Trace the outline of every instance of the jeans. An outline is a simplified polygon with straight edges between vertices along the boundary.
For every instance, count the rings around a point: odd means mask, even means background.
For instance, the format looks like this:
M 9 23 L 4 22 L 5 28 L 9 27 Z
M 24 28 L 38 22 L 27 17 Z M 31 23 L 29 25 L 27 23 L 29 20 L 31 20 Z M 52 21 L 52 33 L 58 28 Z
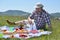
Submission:
M 46 25 L 41 25 L 43 26 L 36 26 L 37 30 L 43 29 L 44 31 L 48 30 L 46 29 Z

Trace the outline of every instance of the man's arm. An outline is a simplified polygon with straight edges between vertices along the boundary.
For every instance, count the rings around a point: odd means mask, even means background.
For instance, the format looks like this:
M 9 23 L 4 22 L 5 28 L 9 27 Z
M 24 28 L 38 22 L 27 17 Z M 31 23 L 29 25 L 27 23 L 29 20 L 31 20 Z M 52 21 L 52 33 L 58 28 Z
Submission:
M 34 20 L 34 13 L 32 13 L 28 18 L 28 19 L 30 22 L 33 18 Z
M 46 13 L 45 18 L 45 20 L 48 25 L 48 30 L 50 30 L 51 32 L 52 28 L 50 16 L 48 13 Z

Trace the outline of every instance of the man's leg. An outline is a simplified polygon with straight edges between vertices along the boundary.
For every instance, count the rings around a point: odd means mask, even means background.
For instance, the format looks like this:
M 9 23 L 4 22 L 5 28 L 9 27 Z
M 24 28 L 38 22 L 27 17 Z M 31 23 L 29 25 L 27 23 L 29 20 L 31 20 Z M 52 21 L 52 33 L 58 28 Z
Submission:
M 36 26 L 37 30 L 43 29 L 44 31 L 48 30 L 46 29 L 46 25 L 42 25 L 44 26 Z
M 37 30 L 40 30 L 40 27 L 38 26 L 36 26 Z
M 45 31 L 47 31 L 46 26 L 47 25 L 44 25 L 39 28 L 42 29 Z

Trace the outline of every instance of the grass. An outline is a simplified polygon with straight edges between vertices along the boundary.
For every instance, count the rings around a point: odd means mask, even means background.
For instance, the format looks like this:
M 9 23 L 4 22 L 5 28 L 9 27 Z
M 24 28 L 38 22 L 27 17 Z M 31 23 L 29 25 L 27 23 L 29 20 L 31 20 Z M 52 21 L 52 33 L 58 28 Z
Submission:
M 51 23 L 52 21 L 52 26 L 53 30 L 51 31 L 54 32 L 50 35 L 47 35 L 38 37 L 27 39 L 30 40 L 60 40 L 60 21 L 58 20 L 52 20 Z M 0 16 L 0 26 L 4 26 L 5 25 L 9 26 L 13 26 L 15 25 L 10 25 L 6 23 L 6 19 L 7 19 L 14 22 L 17 21 L 21 20 L 26 19 L 25 17 L 15 16 Z M 17 38 L 10 38 L 12 39 L 8 38 L 9 39 L 0 38 L 0 40 L 21 40 Z
M 26 19 L 26 17 L 16 16 L 0 16 L 0 26 L 6 25 L 7 26 L 15 26 L 13 25 L 6 24 L 8 23 L 6 21 L 7 19 L 13 22 L 18 21 L 25 19 Z

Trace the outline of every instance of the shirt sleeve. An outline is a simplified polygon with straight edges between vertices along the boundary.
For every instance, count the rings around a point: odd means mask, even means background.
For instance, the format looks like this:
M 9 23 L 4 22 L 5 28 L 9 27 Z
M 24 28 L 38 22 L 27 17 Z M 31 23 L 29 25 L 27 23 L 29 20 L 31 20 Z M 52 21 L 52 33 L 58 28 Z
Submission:
M 33 12 L 30 16 L 31 19 L 34 19 L 34 14 Z
M 47 12 L 45 16 L 45 22 L 49 25 L 47 26 L 51 25 L 51 23 L 50 16 Z

